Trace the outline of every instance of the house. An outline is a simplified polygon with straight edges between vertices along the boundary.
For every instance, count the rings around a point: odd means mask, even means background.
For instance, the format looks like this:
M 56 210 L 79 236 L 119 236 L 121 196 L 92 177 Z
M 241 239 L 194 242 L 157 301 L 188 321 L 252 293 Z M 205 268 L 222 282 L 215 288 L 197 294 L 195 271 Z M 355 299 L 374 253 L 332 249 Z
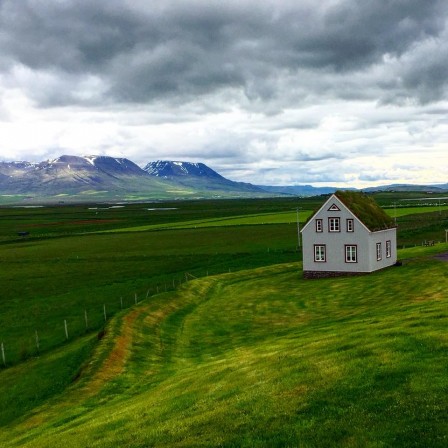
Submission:
M 380 208 L 372 198 L 362 193 L 350 191 L 337 191 L 312 215 L 301 230 L 303 253 L 303 269 L 305 278 L 315 278 L 368 273 L 394 265 L 397 261 L 396 238 L 396 227 L 393 220 Z

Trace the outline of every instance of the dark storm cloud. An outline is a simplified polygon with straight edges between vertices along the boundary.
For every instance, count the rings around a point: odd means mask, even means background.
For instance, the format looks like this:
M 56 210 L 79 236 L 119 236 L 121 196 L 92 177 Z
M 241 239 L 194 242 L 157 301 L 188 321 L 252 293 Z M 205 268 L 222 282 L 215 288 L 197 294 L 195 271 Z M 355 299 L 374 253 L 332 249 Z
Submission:
M 258 101 L 264 103 L 278 101 L 280 108 L 314 94 L 341 97 L 380 99 L 384 102 L 398 102 L 404 97 L 411 97 L 423 102 L 433 101 L 446 96 L 447 60 L 444 35 L 448 6 L 446 0 L 388 0 L 300 2 L 260 2 L 166 1 L 158 2 L 113 0 L 94 2 L 85 0 L 61 1 L 4 0 L 0 4 L 0 68 L 5 74 L 19 64 L 33 71 L 49 73 L 56 79 L 55 86 L 67 84 L 61 94 L 50 93 L 51 83 L 46 85 L 49 93 L 35 94 L 29 84 L 23 87 L 40 104 L 45 106 L 85 102 L 86 98 L 97 101 L 140 102 L 169 101 L 174 104 L 181 104 L 224 89 L 233 89 L 246 97 L 249 105 Z M 96 96 L 81 94 L 85 77 L 94 77 L 102 86 Z M 377 66 L 384 66 L 384 71 L 370 77 L 368 85 L 361 85 L 359 75 Z

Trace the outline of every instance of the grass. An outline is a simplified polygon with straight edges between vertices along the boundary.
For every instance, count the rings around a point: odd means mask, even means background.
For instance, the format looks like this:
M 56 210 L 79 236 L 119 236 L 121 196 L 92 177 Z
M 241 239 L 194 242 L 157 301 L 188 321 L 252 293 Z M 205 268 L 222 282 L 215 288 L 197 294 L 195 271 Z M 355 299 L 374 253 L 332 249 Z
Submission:
M 306 446 L 325 446 L 324 434 L 312 436 L 318 422 L 325 426 L 327 418 L 311 406 L 302 422 L 295 390 L 314 396 L 322 389 L 320 400 L 339 403 L 339 392 L 331 398 L 316 371 L 294 371 L 302 361 L 328 367 L 329 374 L 357 357 L 360 370 L 365 359 L 374 370 L 376 358 L 363 357 L 354 349 L 358 337 L 369 339 L 362 328 L 366 318 L 370 329 L 380 335 L 372 346 L 382 343 L 381 321 L 397 328 L 400 312 L 409 311 L 406 300 L 420 296 L 441 299 L 421 300 L 419 313 L 412 311 L 416 331 L 439 331 L 437 324 L 446 325 L 443 303 L 447 265 L 427 258 L 446 248 L 440 245 L 407 249 L 400 256 L 413 259 L 402 268 L 359 279 L 328 281 L 316 294 L 314 282 L 305 282 L 298 277 L 297 263 L 248 272 L 242 270 L 297 261 L 296 199 L 201 201 L 125 205 L 122 209 L 106 204 L 33 208 L 0 208 L 0 285 L 0 339 L 5 345 L 8 368 L 0 371 L 0 445 L 33 446 L 58 446 L 58 434 L 69 434 L 69 446 L 199 446 L 296 446 L 299 439 Z M 414 214 L 399 216 L 399 243 L 413 246 L 426 239 L 439 240 L 448 226 L 446 212 L 419 207 L 410 209 Z M 348 446 L 382 446 L 371 441 L 380 437 L 372 433 L 362 440 L 360 433 L 339 441 Z M 300 220 L 323 200 L 317 198 L 307 200 Z M 350 317 L 362 312 L 356 297 L 364 299 L 364 316 L 356 327 Z M 107 309 L 108 324 L 105 336 L 98 345 L 97 332 L 102 336 L 104 303 Z M 375 310 L 369 318 L 368 310 L 372 297 L 385 297 L 389 304 L 375 301 Z M 393 340 L 407 341 L 410 333 L 400 328 Z M 447 385 L 437 379 L 433 387 L 442 395 Z M 120 296 L 126 308 L 133 306 L 129 315 L 120 313 Z M 431 391 L 432 385 L 419 378 L 422 391 Z M 344 363 L 333 352 L 343 345 Z M 68 321 L 70 337 L 66 342 L 63 321 Z M 16 232 L 30 230 L 30 237 L 20 238 Z M 358 380 L 361 389 L 362 378 L 376 384 L 365 372 Z M 390 298 L 404 291 L 403 303 Z M 133 232 L 128 231 L 150 225 L 152 230 Z M 88 310 L 89 328 L 85 329 L 84 310 Z M 37 329 L 40 341 L 39 354 L 34 340 Z M 424 374 L 438 376 L 435 366 Z M 157 293 L 175 286 L 178 292 Z M 424 351 L 421 359 L 436 362 Z M 185 278 L 203 277 L 186 285 Z M 142 303 L 134 308 L 135 293 Z M 401 420 L 398 426 L 417 423 Z M 407 357 L 408 368 L 413 369 L 411 359 Z M 291 403 L 291 408 L 283 409 L 285 402 Z M 431 429 L 434 438 L 441 432 Z M 328 343 L 322 354 L 319 347 Z M 136 435 L 135 444 L 128 434 Z M 429 415 L 425 424 L 433 424 Z
M 85 206 L 63 206 L 32 209 L 14 208 L 0 209 L 0 252 L 2 296 L 0 302 L 0 341 L 4 341 L 7 365 L 13 365 L 37 354 L 34 332 L 38 332 L 41 353 L 65 344 L 64 320 L 67 321 L 70 339 L 81 337 L 90 331 L 100 329 L 104 323 L 104 305 L 108 319 L 122 308 L 133 305 L 136 293 L 138 299 L 179 285 L 190 274 L 196 277 L 298 260 L 301 256 L 297 251 L 296 211 L 284 211 L 295 204 L 291 199 L 207 201 L 125 205 L 121 208 L 105 204 Z M 427 240 L 439 240 L 447 225 L 447 215 L 436 212 L 399 217 L 399 244 L 412 245 Z M 18 237 L 17 231 L 30 230 L 30 237 Z M 300 210 L 301 222 L 312 210 Z M 306 202 L 310 208 L 315 206 L 315 199 Z M 140 232 L 133 232 L 129 229 L 147 229 Z M 88 328 L 85 323 L 85 312 L 88 317 Z M 148 219 L 153 223 L 142 226 Z
M 63 395 L 52 397 L 51 407 L 44 404 L 3 428 L 0 440 L 2 446 L 51 447 L 63 444 L 67 447 L 150 446 L 270 446 L 332 447 L 343 446 L 445 447 L 448 436 L 446 417 L 448 411 L 447 312 L 447 264 L 432 258 L 438 252 L 448 250 L 447 244 L 437 247 L 408 249 L 399 253 L 405 265 L 360 277 L 309 281 L 301 279 L 299 263 L 279 265 L 200 279 L 185 284 L 177 291 L 156 296 L 134 308 L 133 315 L 118 315 L 111 323 L 112 338 L 105 338 L 96 349 L 89 368 Z M 35 375 L 44 375 L 48 354 L 33 364 Z
M 107 230 L 106 232 L 130 232 L 169 229 L 178 229 L 233 226 L 250 225 L 281 224 L 292 224 L 297 222 L 297 212 L 284 211 L 279 212 L 217 218 L 200 219 L 170 223 L 154 224 L 132 227 L 124 227 L 120 229 Z M 444 211 L 448 211 L 448 206 L 441 206 L 440 208 L 436 207 L 411 207 L 401 208 L 397 210 L 389 209 L 385 210 L 386 214 L 392 217 L 405 217 L 411 215 L 425 214 Z M 299 220 L 302 224 L 314 213 L 310 210 L 301 210 L 299 214 Z
M 201 230 L 190 229 L 174 231 L 97 235 L 74 235 L 69 237 L 26 240 L 4 245 L 0 253 L 2 294 L 0 302 L 0 341 L 4 341 L 8 365 L 14 364 L 36 354 L 35 331 L 39 334 L 41 351 L 52 349 L 65 342 L 64 319 L 68 323 L 70 338 L 83 336 L 86 332 L 84 316 L 86 311 L 88 316 L 88 329 L 99 329 L 104 323 L 103 308 L 104 304 L 109 317 L 121 309 L 121 299 L 125 308 L 133 305 L 136 293 L 138 299 L 175 286 L 184 280 L 187 273 L 197 277 L 219 273 L 297 259 L 298 255 L 295 251 L 296 238 L 293 228 L 274 225 L 255 230 L 249 226 L 236 232 L 230 232 L 224 228 L 213 228 Z

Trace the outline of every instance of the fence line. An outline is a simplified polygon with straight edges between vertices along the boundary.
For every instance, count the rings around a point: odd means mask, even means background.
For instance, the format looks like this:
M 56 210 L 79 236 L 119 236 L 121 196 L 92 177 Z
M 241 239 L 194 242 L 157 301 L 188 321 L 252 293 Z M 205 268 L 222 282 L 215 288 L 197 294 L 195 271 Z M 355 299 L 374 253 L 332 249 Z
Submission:
M 77 338 L 94 331 L 101 331 L 111 317 L 122 310 L 137 305 L 140 301 L 138 292 L 134 292 L 133 299 L 124 300 L 122 295 L 118 299 L 111 299 L 100 308 L 100 303 L 95 303 L 95 310 L 81 307 L 79 314 L 68 316 L 61 321 L 62 331 L 60 326 L 52 331 L 45 331 L 38 327 L 34 329 L 34 334 L 25 335 L 14 339 L 14 342 L 8 341 L 4 331 L 0 346 L 1 362 L 0 369 L 17 364 L 27 359 L 49 351 Z M 194 275 L 188 272 L 180 273 L 170 281 L 161 281 L 150 287 L 146 287 L 140 297 L 147 299 L 162 292 L 173 291 L 184 283 L 197 278 L 228 273 L 235 271 L 232 267 L 224 266 L 214 266 L 212 272 L 210 266 L 203 266 L 203 274 L 197 275 L 197 269 Z M 291 252 L 282 250 L 278 252 Z
M 20 338 L 19 345 L 16 340 L 15 350 L 13 344 L 8 344 L 7 338 L 3 340 L 0 345 L 1 361 L 0 369 L 14 365 L 29 358 L 58 347 L 65 342 L 75 339 L 91 331 L 101 330 L 107 322 L 108 318 L 113 316 L 117 312 L 126 308 L 129 308 L 140 303 L 137 292 L 134 292 L 134 301 L 126 303 L 121 295 L 119 302 L 119 308 L 114 311 L 104 303 L 102 309 L 102 318 L 100 322 L 97 315 L 96 319 L 89 318 L 88 310 L 84 309 L 80 314 L 79 318 L 72 316 L 62 320 L 63 331 L 62 334 L 64 338 L 58 339 L 56 330 L 52 332 L 47 332 L 35 330 L 32 344 L 26 343 L 27 336 Z M 162 288 L 159 284 L 146 289 L 145 298 L 147 299 L 163 290 L 166 291 L 171 290 L 165 281 Z M 171 291 L 176 289 L 176 279 L 173 278 Z M 81 321 L 71 326 L 77 320 Z M 181 278 L 178 285 L 182 284 Z M 83 321 L 83 325 L 79 323 Z M 45 344 L 45 336 L 47 340 Z

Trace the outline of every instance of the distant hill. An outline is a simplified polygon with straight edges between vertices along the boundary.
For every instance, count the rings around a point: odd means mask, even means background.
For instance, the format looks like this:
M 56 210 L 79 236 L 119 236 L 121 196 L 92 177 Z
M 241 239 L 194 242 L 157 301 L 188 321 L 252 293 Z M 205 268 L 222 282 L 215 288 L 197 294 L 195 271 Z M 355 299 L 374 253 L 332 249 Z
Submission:
M 285 194 L 297 196 L 313 196 L 323 194 L 329 194 L 333 193 L 338 189 L 335 187 L 313 187 L 310 185 L 279 186 L 264 186 L 258 185 L 258 187 L 268 192 L 272 193 L 281 194 Z
M 197 163 L 174 161 L 157 161 L 148 163 L 143 169 L 150 175 L 158 178 L 162 178 L 180 186 L 195 189 L 200 191 L 243 192 L 261 195 L 266 195 L 267 191 L 250 183 L 236 182 L 225 178 L 204 164 L 202 163 Z
M 0 187 L 1 193 L 50 195 L 67 194 L 72 195 L 81 193 L 87 190 L 109 190 L 118 191 L 154 188 L 159 183 L 148 177 L 147 173 L 130 160 L 122 158 L 115 158 L 104 156 L 88 156 L 82 157 L 76 156 L 64 155 L 55 159 L 38 163 L 20 162 L 0 162 Z
M 313 187 L 309 185 L 281 186 L 264 186 L 258 185 L 258 187 L 270 193 L 285 194 L 301 196 L 311 196 L 334 193 L 339 188 L 333 187 Z M 392 191 L 401 192 L 409 192 L 413 191 L 416 192 L 439 193 L 448 192 L 448 184 L 430 185 L 397 184 L 392 184 L 390 185 L 386 185 L 362 189 L 362 191 L 369 193 L 370 192 L 377 192 L 381 191 L 394 192 Z M 344 188 L 344 190 L 358 190 L 354 188 Z
M 0 201 L 4 203 L 21 201 L 32 202 L 81 202 L 103 200 L 145 200 L 193 198 L 195 199 L 219 197 L 256 197 L 273 195 L 250 184 L 234 182 L 223 177 L 202 163 L 175 162 L 163 161 L 148 163 L 144 170 L 128 159 L 105 156 L 78 156 L 64 155 L 55 159 L 34 163 L 24 161 L 16 162 L 0 162 Z
M 428 193 L 432 192 L 437 193 L 448 192 L 448 184 L 430 185 L 424 185 L 402 184 L 389 184 L 391 185 L 386 185 L 374 187 L 366 188 L 362 191 L 368 192 L 389 191 L 406 192 L 411 191 L 424 192 L 428 192 Z
M 158 161 L 154 162 L 150 162 L 142 169 L 149 174 L 154 176 L 167 178 L 206 177 L 212 179 L 218 179 L 222 181 L 228 181 L 225 178 L 204 164 L 202 163 L 197 163 L 173 161 Z
M 335 187 L 315 187 L 308 185 L 278 186 L 264 186 L 230 180 L 224 177 L 203 163 L 161 160 L 147 163 L 143 169 L 129 159 L 95 155 L 87 156 L 63 155 L 55 159 L 34 163 L 24 161 L 0 162 L 0 203 L 35 202 L 84 202 L 134 200 L 198 199 L 213 198 L 266 197 L 289 195 L 298 196 L 313 196 L 334 193 Z M 363 189 L 367 192 L 384 191 L 405 191 L 448 192 L 448 184 L 423 186 L 398 184 Z

